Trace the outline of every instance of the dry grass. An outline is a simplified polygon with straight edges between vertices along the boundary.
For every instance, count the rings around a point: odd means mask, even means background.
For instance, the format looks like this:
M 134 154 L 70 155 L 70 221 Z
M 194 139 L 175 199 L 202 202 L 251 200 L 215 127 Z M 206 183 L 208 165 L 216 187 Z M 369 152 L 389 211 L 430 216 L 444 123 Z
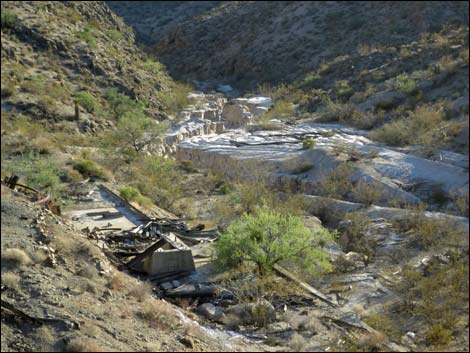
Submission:
M 1 283 L 6 287 L 16 292 L 18 292 L 20 288 L 19 284 L 20 280 L 20 278 L 17 274 L 10 272 L 6 272 L 1 274 Z
M 47 352 L 52 351 L 55 341 L 54 332 L 52 328 L 48 326 L 42 326 L 38 328 L 34 331 L 34 333 L 35 341 L 38 346 L 38 351 L 45 352 Z
M 352 194 L 354 199 L 361 203 L 369 205 L 374 204 L 379 201 L 382 197 L 382 190 L 381 186 L 376 183 L 363 181 L 360 181 L 354 186 Z
M 98 344 L 95 340 L 87 338 L 79 337 L 73 339 L 67 344 L 66 349 L 67 352 L 105 352 L 106 350 L 100 346 Z
M 380 349 L 383 345 L 385 341 L 385 336 L 383 333 L 379 332 L 373 332 L 375 333 L 370 333 L 364 334 L 359 338 L 357 342 L 357 346 L 361 348 L 365 351 L 376 351 Z
M 175 329 L 179 323 L 179 321 L 175 312 L 170 306 L 170 305 L 160 300 L 156 300 L 149 298 L 142 304 L 142 310 L 140 314 L 143 319 L 151 326 L 156 328 L 169 330 L 171 329 Z
M 301 352 L 306 350 L 307 346 L 307 340 L 301 335 L 297 333 L 294 333 L 291 337 L 288 343 L 289 346 L 292 352 Z
M 31 259 L 27 253 L 23 250 L 18 248 L 12 248 L 2 251 L 1 259 L 2 265 L 3 266 L 4 265 L 15 268 L 22 267 L 31 264 Z
M 135 286 L 128 292 L 128 296 L 132 297 L 136 299 L 140 302 L 143 302 L 147 300 L 151 297 L 152 293 L 152 285 L 149 283 L 145 282 Z
M 123 273 L 119 272 L 118 272 L 113 275 L 113 276 L 109 278 L 108 283 L 108 287 L 113 290 L 119 292 L 123 291 L 129 287 L 129 280 Z
M 80 268 L 78 269 L 77 274 L 78 275 L 82 277 L 86 278 L 90 280 L 94 280 L 94 279 L 98 278 L 99 275 L 97 270 L 95 266 L 87 264 L 85 264 Z

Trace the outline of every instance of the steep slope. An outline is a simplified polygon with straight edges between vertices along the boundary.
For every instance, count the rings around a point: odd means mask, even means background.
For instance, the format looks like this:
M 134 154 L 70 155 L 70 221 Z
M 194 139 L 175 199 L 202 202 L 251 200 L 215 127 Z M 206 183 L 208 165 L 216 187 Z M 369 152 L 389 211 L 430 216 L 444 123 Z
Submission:
M 74 115 L 73 97 L 80 93 L 86 93 L 99 103 L 107 90 L 114 87 L 120 92 L 145 103 L 149 111 L 155 118 L 163 111 L 162 106 L 156 97 L 158 92 L 169 88 L 171 81 L 160 64 L 147 59 L 144 53 L 136 46 L 133 31 L 102 2 L 27 2 L 2 2 L 2 106 L 7 110 L 25 111 L 38 118 L 71 119 Z M 91 117 L 99 120 L 96 113 Z M 93 110 L 92 106 L 86 110 Z
M 399 3 L 379 2 L 281 2 L 223 2 L 203 13 L 185 20 L 175 28 L 161 27 L 161 32 L 169 31 L 155 46 L 155 52 L 177 77 L 189 75 L 194 78 L 205 79 L 225 78 L 240 81 L 249 86 L 264 82 L 290 81 L 315 68 L 321 63 L 337 56 L 355 52 L 359 46 L 397 46 L 417 40 L 421 33 L 439 31 L 445 24 L 468 24 L 468 2 L 403 2 Z M 130 11 L 142 12 L 138 5 Z M 155 21 L 162 19 L 155 10 Z M 140 21 L 134 16 L 134 21 Z
M 181 23 L 190 18 L 203 14 L 219 4 L 221 1 L 123 1 L 107 1 L 108 6 L 134 28 L 138 39 L 148 45 L 156 44 L 167 32 L 172 30 Z

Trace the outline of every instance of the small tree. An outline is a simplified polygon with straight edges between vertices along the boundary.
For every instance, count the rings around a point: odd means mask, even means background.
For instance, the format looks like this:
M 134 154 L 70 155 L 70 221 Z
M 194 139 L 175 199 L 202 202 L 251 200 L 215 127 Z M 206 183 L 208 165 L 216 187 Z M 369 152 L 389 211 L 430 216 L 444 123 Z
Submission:
M 258 208 L 253 214 L 244 214 L 229 226 L 226 232 L 220 235 L 219 240 L 215 244 L 216 261 L 223 267 L 235 267 L 246 261 L 254 262 L 262 275 L 269 272 L 275 264 L 286 262 L 297 266 L 310 275 L 317 274 L 330 268 L 327 253 L 322 249 L 332 238 L 329 232 L 325 230 L 312 231 L 304 226 L 301 217 L 282 214 L 267 207 L 263 206 Z

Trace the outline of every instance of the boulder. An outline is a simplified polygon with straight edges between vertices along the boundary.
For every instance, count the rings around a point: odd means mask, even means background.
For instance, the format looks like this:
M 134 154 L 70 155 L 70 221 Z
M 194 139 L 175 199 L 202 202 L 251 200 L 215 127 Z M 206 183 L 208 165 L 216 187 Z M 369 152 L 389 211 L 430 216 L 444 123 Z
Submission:
M 244 126 L 251 122 L 253 118 L 253 114 L 249 110 L 247 106 L 240 104 L 229 104 L 225 105 L 222 113 L 223 120 L 226 122 L 227 126 L 233 127 L 237 127 Z
M 218 321 L 221 320 L 224 314 L 223 310 L 219 307 L 214 305 L 211 303 L 205 303 L 197 307 L 197 313 L 209 319 L 214 321 Z
M 383 92 L 380 92 L 370 97 L 364 102 L 358 105 L 361 110 L 365 111 L 370 110 L 374 110 L 379 108 L 388 109 L 394 107 L 405 99 L 406 95 L 403 93 L 395 91 L 387 91 Z
M 241 325 L 266 324 L 273 323 L 276 319 L 276 313 L 274 308 L 272 304 L 265 299 L 261 299 L 254 303 L 244 303 L 235 305 L 230 307 L 226 309 L 225 313 L 237 317 Z

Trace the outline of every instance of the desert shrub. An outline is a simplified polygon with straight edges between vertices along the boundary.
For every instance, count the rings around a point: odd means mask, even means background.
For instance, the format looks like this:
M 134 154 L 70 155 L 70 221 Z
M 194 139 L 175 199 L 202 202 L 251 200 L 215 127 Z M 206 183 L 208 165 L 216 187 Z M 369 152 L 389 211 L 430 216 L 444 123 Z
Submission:
M 106 31 L 106 35 L 113 41 L 115 42 L 119 42 L 122 38 L 123 40 L 123 35 L 120 31 L 113 29 L 111 29 Z
M 370 132 L 370 137 L 376 140 L 392 146 L 403 146 L 412 144 L 432 147 L 437 146 L 445 142 L 446 138 L 445 130 L 439 129 L 445 122 L 445 112 L 441 104 L 435 104 L 433 105 L 421 105 L 416 107 L 414 111 L 408 113 L 407 117 L 387 123 L 380 128 Z
M 221 234 L 218 242 L 214 244 L 217 262 L 223 267 L 235 267 L 246 261 L 255 263 L 260 273 L 264 274 L 270 271 L 275 264 L 288 261 L 294 263 L 307 273 L 316 274 L 330 268 L 323 246 L 331 240 L 331 235 L 325 230 L 312 231 L 304 226 L 300 217 L 282 214 L 271 209 L 265 205 L 256 209 L 253 214 L 245 214 L 230 225 L 225 233 Z
M 342 247 L 343 251 L 348 252 L 352 251 L 363 254 L 367 256 L 367 262 L 372 261 L 375 255 L 376 242 L 369 233 L 369 229 L 372 221 L 366 216 L 358 212 L 351 212 L 344 215 L 344 222 L 340 228 L 340 233 L 341 235 L 338 241 Z
M 121 188 L 120 188 L 119 192 L 121 197 L 122 197 L 128 201 L 133 201 L 140 195 L 140 191 L 137 189 L 131 186 L 126 186 Z
M 140 302 L 143 302 L 150 298 L 151 298 L 152 292 L 152 286 L 149 282 L 144 282 L 134 286 L 128 293 L 128 296 L 132 297 L 136 299 Z
M 160 91 L 157 95 L 158 100 L 162 103 L 166 110 L 172 113 L 176 113 L 186 106 L 191 104 L 192 100 L 188 96 L 193 89 L 191 85 L 183 83 L 178 83 L 174 82 L 170 87 L 169 91 Z
M 16 274 L 12 272 L 3 272 L 3 270 L 1 276 L 1 280 L 2 286 L 3 286 L 14 291 L 18 291 L 19 289 L 20 277 Z
M 322 79 L 321 75 L 317 73 L 311 72 L 312 73 L 307 74 L 301 82 L 300 84 L 302 88 L 305 88 L 314 87 L 318 86 Z
M 103 352 L 106 350 L 100 346 L 95 340 L 88 338 L 78 337 L 69 341 L 66 346 L 65 349 L 66 352 Z
M 337 198 L 339 199 L 344 198 L 350 193 L 353 188 L 353 184 L 351 180 L 353 169 L 354 168 L 350 161 L 346 163 L 342 163 L 322 179 L 318 184 L 315 190 L 316 194 L 327 197 Z
M 448 329 L 439 324 L 432 326 L 428 333 L 427 339 L 429 343 L 433 346 L 445 346 L 449 344 L 452 340 L 452 332 Z
M 81 106 L 86 109 L 89 113 L 96 111 L 99 105 L 94 96 L 89 93 L 85 92 L 80 92 L 75 95 L 75 101 Z
M 404 73 L 396 77 L 395 80 L 394 84 L 394 88 L 401 92 L 411 95 L 416 93 L 417 91 L 417 86 L 415 80 L 411 78 L 408 74 Z
M 368 315 L 364 318 L 364 322 L 365 322 L 373 328 L 380 331 L 385 333 L 389 338 L 396 339 L 400 338 L 404 334 L 402 326 L 386 312 L 382 312 L 380 313 L 375 313 Z
M 267 112 L 258 118 L 262 121 L 266 121 L 273 118 L 287 118 L 292 117 L 295 113 L 295 107 L 292 103 L 282 99 L 279 99 L 275 101 L 274 105 L 270 108 L 268 112 Z
M 107 89 L 105 97 L 109 107 L 113 113 L 115 118 L 117 119 L 121 118 L 125 114 L 130 112 L 139 111 L 143 110 L 144 106 L 143 103 L 137 101 L 132 99 L 128 96 L 124 94 L 118 92 L 117 88 L 112 88 L 108 90 Z
M 25 266 L 31 264 L 31 260 L 29 256 L 24 250 L 17 248 L 11 248 L 4 250 L 1 255 L 2 267 L 5 265 L 6 266 L 10 266 L 14 268 L 19 267 Z
M 302 140 L 302 148 L 305 149 L 314 149 L 316 145 L 316 139 L 314 138 L 306 138 Z
M 175 329 L 179 324 L 178 317 L 168 304 L 163 302 L 159 300 L 148 299 L 143 303 L 142 308 L 141 314 L 142 318 L 146 320 L 151 326 L 161 329 L 168 330 Z
M 50 157 L 33 153 L 29 153 L 17 158 L 7 166 L 12 173 L 24 178 L 24 182 L 30 187 L 43 189 L 45 188 L 49 189 L 51 193 L 56 194 L 60 193 L 62 186 L 60 182 L 60 179 L 63 173 L 54 160 Z
M 347 103 L 335 102 L 329 98 L 324 101 L 324 109 L 322 113 L 321 112 L 322 117 L 333 120 L 336 120 L 341 122 L 345 122 L 354 120 L 358 114 L 357 110 L 355 109 L 354 105 Z
M 92 280 L 98 278 L 99 275 L 97 270 L 95 266 L 89 265 L 84 265 L 78 269 L 77 274 L 78 275 L 85 278 Z
M 5 9 L 2 9 L 1 14 L 1 27 L 2 29 L 6 28 L 6 29 L 10 28 L 14 28 L 18 20 L 18 16 L 13 11 Z
M 149 196 L 154 203 L 163 208 L 172 209 L 176 201 L 182 193 L 182 186 L 179 180 L 181 180 L 181 175 L 175 160 L 158 156 L 142 156 L 131 163 L 130 168 L 134 186 L 144 195 Z
M 297 333 L 294 333 L 290 338 L 288 344 L 291 349 L 292 352 L 301 352 L 305 351 L 308 344 L 308 341 L 301 335 Z
M 451 197 L 460 216 L 469 217 L 469 194 L 468 190 L 463 194 L 453 193 L 452 192 Z
M 147 60 L 142 65 L 145 70 L 150 72 L 154 74 L 158 74 L 165 70 L 164 65 L 163 66 L 160 62 L 151 60 Z
M 122 187 L 119 191 L 121 196 L 128 201 L 133 201 L 146 208 L 150 208 L 153 204 L 152 201 L 148 198 L 142 195 L 139 190 L 132 186 L 124 186 L 126 187 Z
M 448 254 L 449 263 L 432 262 L 422 271 L 416 268 L 408 267 L 402 270 L 400 281 L 395 284 L 395 289 L 403 299 L 402 303 L 399 308 L 401 315 L 408 315 L 419 319 L 420 323 L 424 325 L 424 334 L 427 339 L 428 344 L 442 348 L 451 342 L 453 329 L 464 328 L 466 320 L 468 323 L 468 313 L 463 308 L 468 307 L 469 294 L 468 279 L 468 254 L 464 251 L 456 251 Z
M 381 200 L 383 193 L 382 186 L 378 183 L 362 181 L 361 179 L 354 187 L 352 193 L 353 198 L 358 202 L 363 203 L 369 205 L 373 204 Z
M 10 82 L 2 82 L 1 85 L 1 96 L 2 98 L 6 98 L 12 96 L 15 92 L 15 87 L 13 83 L 9 81 Z
M 75 161 L 73 167 L 75 169 L 78 171 L 85 177 L 104 179 L 107 179 L 105 171 L 100 167 L 94 161 L 87 159 L 80 159 L 82 160 Z
M 89 23 L 87 23 L 83 29 L 77 33 L 77 36 L 82 40 L 88 44 L 90 48 L 95 49 L 96 47 L 96 27 Z
M 342 98 L 343 99 L 351 97 L 353 95 L 354 91 L 349 85 L 348 81 L 344 80 L 342 80 L 336 82 L 336 94 L 338 98 Z
M 52 350 L 56 340 L 55 341 L 54 333 L 54 329 L 45 325 L 40 327 L 39 327 L 34 330 L 34 336 L 35 342 L 37 345 L 38 351 L 44 351 L 42 352 L 50 351 Z

